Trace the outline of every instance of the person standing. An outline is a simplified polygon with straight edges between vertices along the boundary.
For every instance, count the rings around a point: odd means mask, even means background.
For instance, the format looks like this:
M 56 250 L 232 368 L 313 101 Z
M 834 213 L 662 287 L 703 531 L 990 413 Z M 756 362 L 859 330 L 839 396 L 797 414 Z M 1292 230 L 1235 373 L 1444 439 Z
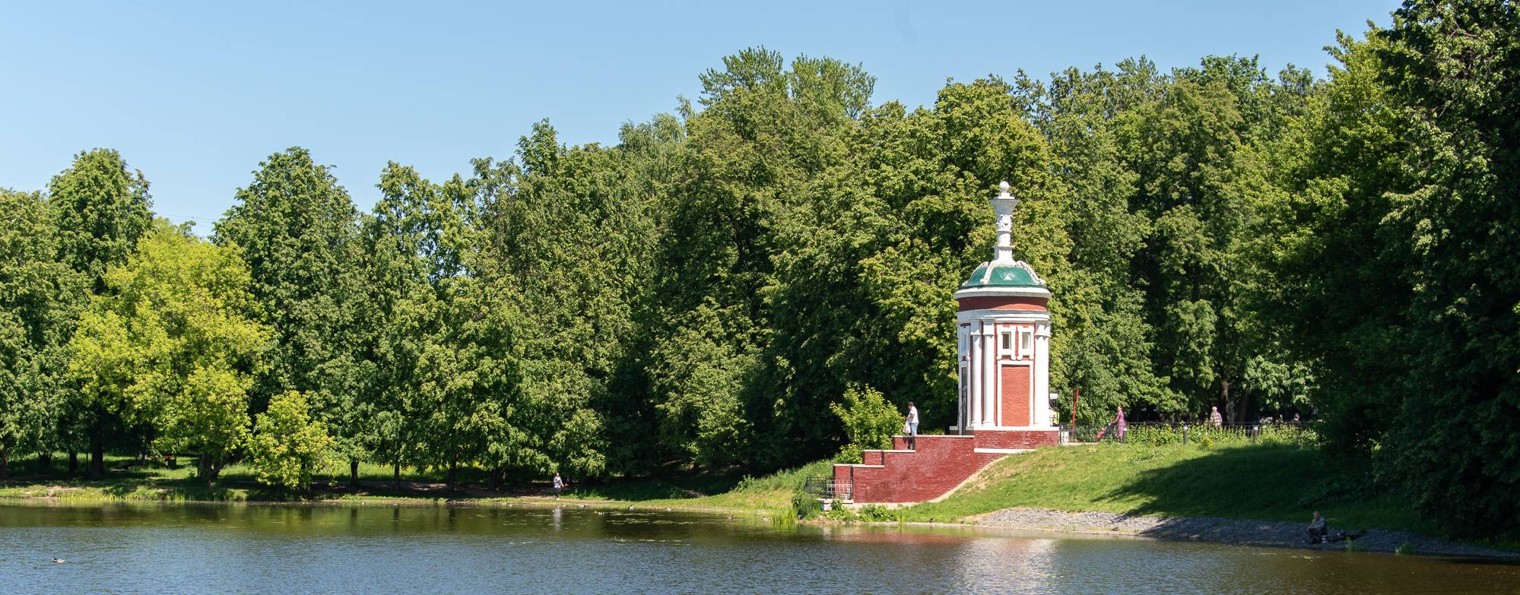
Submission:
M 1117 406 L 1116 411 L 1116 415 L 1113 423 L 1114 423 L 1116 431 L 1116 437 L 1120 443 L 1124 442 L 1125 434 L 1127 430 L 1127 424 L 1122 406 Z
M 555 499 L 558 500 L 564 486 L 563 480 L 558 472 L 555 472 L 552 483 Z
M 907 412 L 907 422 L 908 434 L 907 439 L 909 450 L 916 450 L 916 436 L 918 432 L 919 420 L 918 410 L 913 402 L 909 402 Z
M 1212 406 L 1209 421 L 1210 425 L 1216 428 L 1221 428 L 1223 419 L 1221 414 L 1218 410 L 1217 406 Z

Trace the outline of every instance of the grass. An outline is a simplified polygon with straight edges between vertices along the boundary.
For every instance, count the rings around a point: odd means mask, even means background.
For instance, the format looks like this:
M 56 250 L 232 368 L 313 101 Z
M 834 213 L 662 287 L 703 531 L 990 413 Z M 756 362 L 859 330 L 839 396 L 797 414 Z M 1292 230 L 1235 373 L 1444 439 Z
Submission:
M 112 501 L 307 502 L 400 502 L 429 503 L 447 501 L 487 504 L 542 500 L 549 495 L 547 480 L 517 482 L 500 492 L 484 490 L 485 475 L 474 469 L 459 470 L 460 491 L 449 491 L 441 486 L 445 472 L 403 468 L 401 489 L 394 488 L 392 467 L 366 463 L 359 465 L 360 489 L 348 488 L 347 465 L 337 466 L 318 474 L 311 491 L 299 492 L 268 488 L 257 483 L 254 472 L 247 465 L 233 464 L 224 468 L 214 486 L 194 478 L 192 466 L 166 467 L 160 465 L 130 466 L 132 458 L 107 457 L 108 477 L 92 481 L 64 471 L 59 456 L 49 469 L 38 468 L 36 459 L 12 462 L 13 480 L 0 483 L 0 499 L 63 501 L 81 505 Z M 792 499 L 810 476 L 830 473 L 829 462 L 824 461 L 754 479 L 734 472 L 690 473 L 663 478 L 633 478 L 594 483 L 571 482 L 561 500 L 596 506 L 628 506 L 749 513 L 760 516 L 785 516 L 792 510 Z
M 1196 516 L 1303 521 L 1312 510 L 1321 510 L 1334 526 L 1371 527 L 1428 532 L 1406 503 L 1371 486 L 1364 463 L 1334 459 L 1292 443 L 1250 444 L 1221 437 L 1218 442 L 1101 444 L 1047 449 L 1003 459 L 986 469 L 968 485 L 942 502 L 832 516 L 852 519 L 950 522 L 1010 507 L 1033 507 L 1072 511 L 1097 511 L 1165 516 Z M 48 498 L 86 503 L 93 501 L 255 501 L 434 502 L 445 500 L 489 504 L 541 500 L 549 493 L 545 482 L 517 483 L 504 493 L 480 489 L 484 479 L 478 472 L 461 470 L 462 491 L 451 492 L 441 489 L 442 473 L 404 468 L 405 488 L 396 491 L 388 465 L 360 465 L 361 490 L 346 488 L 347 466 L 319 475 L 315 490 L 302 493 L 262 488 L 245 465 L 230 465 L 213 488 L 192 477 L 192 469 L 153 467 L 113 470 L 105 480 L 90 481 L 67 477 L 58 469 L 28 469 L 23 463 L 15 470 L 32 475 L 0 486 L 0 498 Z M 731 473 L 684 474 L 661 478 L 627 479 L 594 484 L 571 483 L 563 499 L 590 506 L 622 506 L 721 511 L 778 517 L 795 513 L 794 499 L 809 477 L 832 475 L 829 461 L 818 462 L 754 479 Z M 113 467 L 129 462 L 116 458 Z
M 1094 511 L 1161 516 L 1205 516 L 1270 520 L 1304 521 L 1313 510 L 1320 510 L 1334 525 L 1424 531 L 1430 529 L 1418 520 L 1408 503 L 1373 487 L 1366 463 L 1331 458 L 1311 449 L 1282 444 L 1203 446 L 1197 444 L 1143 445 L 1101 444 L 1047 449 L 1000 460 L 983 471 L 972 482 L 942 502 L 921 504 L 903 509 L 900 517 L 913 521 L 952 521 L 1011 507 L 1032 507 L 1071 511 Z

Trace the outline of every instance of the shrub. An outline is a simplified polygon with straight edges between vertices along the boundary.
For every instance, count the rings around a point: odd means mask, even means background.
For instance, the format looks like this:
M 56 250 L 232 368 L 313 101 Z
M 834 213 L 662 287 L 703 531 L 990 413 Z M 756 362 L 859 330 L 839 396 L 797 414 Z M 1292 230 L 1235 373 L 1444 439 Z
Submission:
M 858 463 L 863 450 L 889 448 L 894 434 L 900 433 L 904 420 L 903 415 L 884 399 L 881 393 L 872 388 L 852 386 L 843 394 L 843 403 L 835 403 L 830 406 L 831 411 L 841 419 L 849 442 L 844 446 L 835 460 L 847 463 Z
M 797 519 L 805 519 L 819 516 L 823 512 L 821 500 L 805 492 L 800 491 L 793 494 L 792 507 Z
M 251 463 L 261 483 L 299 489 L 308 487 L 315 468 L 324 460 L 334 443 L 322 422 L 311 417 L 309 404 L 303 393 L 292 391 L 277 396 L 272 399 L 266 412 L 258 415 L 254 435 L 250 442 Z

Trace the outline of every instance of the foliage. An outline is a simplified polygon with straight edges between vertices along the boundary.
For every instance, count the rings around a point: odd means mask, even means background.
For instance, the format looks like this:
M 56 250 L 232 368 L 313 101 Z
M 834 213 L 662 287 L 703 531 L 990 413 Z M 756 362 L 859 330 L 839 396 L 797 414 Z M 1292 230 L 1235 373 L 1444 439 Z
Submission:
M 252 411 L 262 411 L 273 396 L 293 389 L 307 394 L 318 417 L 332 424 L 347 451 L 356 456 L 363 409 L 353 400 L 369 377 L 369 363 L 360 361 L 361 325 L 368 302 L 360 298 L 357 213 L 349 197 L 325 166 L 317 165 L 307 150 L 293 147 L 262 162 L 250 185 L 237 191 L 234 206 L 215 224 L 215 243 L 239 250 L 252 277 L 248 289 L 260 305 L 259 319 L 277 335 L 252 394 Z
M 892 447 L 892 437 L 902 432 L 904 415 L 884 400 L 880 392 L 870 387 L 852 387 L 846 390 L 841 403 L 830 404 L 831 411 L 842 422 L 848 441 L 835 460 L 847 463 L 859 463 L 863 449 L 884 449 Z
M 255 321 L 257 306 L 249 292 L 249 272 L 235 250 L 212 245 L 160 220 L 125 265 L 110 268 L 105 277 L 108 294 L 93 297 L 69 346 L 72 356 L 68 373 L 86 400 L 130 422 L 151 427 L 155 446 L 165 452 L 199 452 L 203 479 L 214 479 L 221 463 L 245 442 L 248 431 L 248 395 L 269 339 L 269 330 Z
M 124 265 L 141 237 L 148 232 L 152 224 L 151 201 L 148 182 L 140 171 L 130 170 L 120 154 L 110 149 L 96 149 L 76 155 L 70 167 L 51 179 L 48 189 L 48 200 L 59 260 L 83 278 L 87 291 L 78 294 L 72 308 L 75 313 L 87 295 L 102 295 L 110 291 L 105 278 L 109 268 Z M 104 451 L 107 441 L 140 441 L 141 436 L 122 426 L 121 421 L 87 400 L 69 387 L 57 397 L 65 402 L 61 414 L 58 442 L 72 450 L 87 445 L 91 452 L 90 475 L 102 476 Z
M 45 199 L 41 195 L 0 189 L 0 480 L 8 477 L 8 458 L 15 452 L 50 450 L 57 442 L 56 432 L 66 405 L 53 387 L 57 385 L 66 363 L 64 347 L 72 330 L 72 309 L 76 294 L 84 289 L 80 276 L 56 258 L 56 236 Z
M 1409 1 L 1387 29 L 1339 38 L 1327 80 L 1299 67 L 1268 74 L 1255 58 L 1213 56 L 1166 72 L 1144 58 L 1051 74 L 948 82 L 928 107 L 873 102 L 874 79 L 859 65 L 750 47 L 698 75 L 701 95 L 645 122 L 624 125 L 615 144 L 564 145 L 548 121 L 535 123 L 506 160 L 474 159 L 467 171 L 436 182 L 394 162 L 379 173 L 380 203 L 362 216 L 328 169 L 299 147 L 269 156 L 215 230 L 215 251 L 178 230 L 152 230 L 147 180 L 112 150 L 84 151 L 39 194 L 4 192 L 0 252 L 0 474 L 11 451 L 92 450 L 194 449 L 226 459 L 274 397 L 298 390 L 356 479 L 367 463 L 446 474 L 483 472 L 492 483 L 559 472 L 593 479 L 624 474 L 763 472 L 883 443 L 906 401 L 918 402 L 927 429 L 954 423 L 957 384 L 954 291 L 993 243 L 987 200 L 1005 179 L 1022 201 L 1015 213 L 1015 256 L 1033 265 L 1052 291 L 1051 379 L 1063 419 L 1098 425 L 1123 405 L 1134 419 L 1198 419 L 1217 406 L 1236 427 L 1267 416 L 1314 415 L 1312 432 L 1266 426 L 1255 439 L 1377 460 L 1384 486 L 1401 486 L 1423 513 L 1462 533 L 1514 533 L 1520 458 L 1520 306 L 1517 126 L 1517 10 L 1512 0 Z M 1130 443 L 1170 449 L 1180 435 L 1132 425 Z M 1227 453 L 1242 437 L 1195 425 L 1197 440 Z
M 264 484 L 304 490 L 309 486 L 315 469 L 326 459 L 335 443 L 322 422 L 312 416 L 309 403 L 304 395 L 298 392 L 286 392 L 272 399 L 267 410 L 256 417 L 254 434 L 249 441 L 248 450 L 259 481 Z

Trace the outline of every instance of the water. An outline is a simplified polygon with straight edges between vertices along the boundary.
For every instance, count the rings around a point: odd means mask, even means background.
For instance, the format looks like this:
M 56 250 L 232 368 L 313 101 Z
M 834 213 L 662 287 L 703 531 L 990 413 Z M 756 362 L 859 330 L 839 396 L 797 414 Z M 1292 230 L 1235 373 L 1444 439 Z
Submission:
M 479 593 L 483 592 L 658 593 L 1266 593 L 1520 593 L 1520 565 L 1362 553 L 1320 552 L 1124 539 L 1058 537 L 961 528 L 780 526 L 755 519 L 732 520 L 721 515 L 563 509 L 408 507 L 299 507 L 243 505 L 193 505 L 82 507 L 0 507 L 0 593 L 150 592 L 155 593 Z

